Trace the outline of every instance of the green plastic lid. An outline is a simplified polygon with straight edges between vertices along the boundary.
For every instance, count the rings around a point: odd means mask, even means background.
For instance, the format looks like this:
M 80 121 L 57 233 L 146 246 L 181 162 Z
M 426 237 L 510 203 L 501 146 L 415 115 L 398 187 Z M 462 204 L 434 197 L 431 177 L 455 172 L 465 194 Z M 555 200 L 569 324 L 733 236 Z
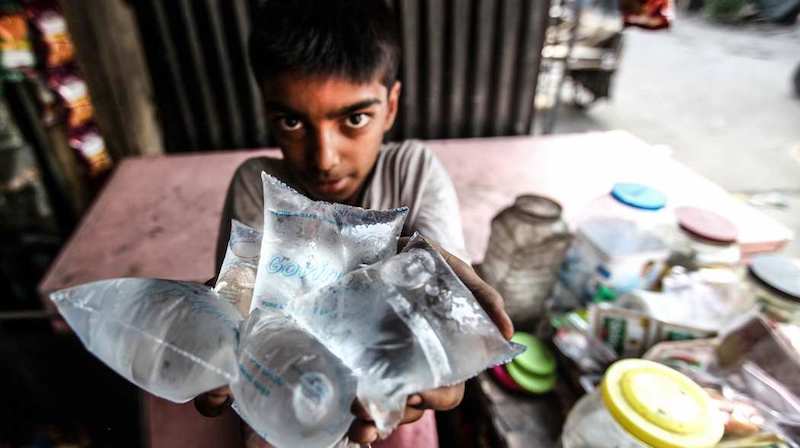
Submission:
M 546 345 L 533 335 L 522 332 L 516 332 L 512 338 L 512 341 L 523 345 L 528 349 L 513 360 L 514 364 L 531 374 L 542 376 L 553 374 L 556 368 L 555 358 L 552 353 Z
M 512 362 L 506 365 L 506 370 L 513 380 L 523 389 L 528 392 L 536 394 L 542 394 L 550 391 L 554 387 L 556 380 L 555 372 L 548 375 L 538 375 L 532 374 L 522 368 L 514 362 Z

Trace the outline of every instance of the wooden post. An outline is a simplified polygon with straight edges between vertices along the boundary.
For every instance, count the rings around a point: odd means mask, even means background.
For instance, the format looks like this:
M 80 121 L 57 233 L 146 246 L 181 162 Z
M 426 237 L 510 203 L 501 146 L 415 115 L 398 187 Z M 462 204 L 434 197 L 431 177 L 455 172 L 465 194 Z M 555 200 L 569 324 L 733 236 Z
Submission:
M 152 98 L 153 92 L 134 14 L 127 2 L 120 0 L 59 0 L 76 50 L 76 58 L 89 88 L 97 122 L 111 156 L 116 160 L 129 156 L 162 154 L 163 150 L 160 125 L 157 120 L 155 106 Z

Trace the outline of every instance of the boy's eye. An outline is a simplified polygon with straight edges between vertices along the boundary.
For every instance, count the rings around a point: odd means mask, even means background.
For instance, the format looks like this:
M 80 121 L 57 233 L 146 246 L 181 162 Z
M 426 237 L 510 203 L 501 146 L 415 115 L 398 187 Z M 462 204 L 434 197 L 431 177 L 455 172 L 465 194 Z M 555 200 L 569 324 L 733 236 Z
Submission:
M 278 124 L 281 130 L 288 131 L 294 131 L 300 129 L 302 126 L 302 122 L 296 118 L 288 117 L 282 117 L 278 119 Z
M 347 117 L 346 122 L 349 127 L 354 128 L 361 128 L 367 125 L 372 117 L 364 113 L 356 113 Z

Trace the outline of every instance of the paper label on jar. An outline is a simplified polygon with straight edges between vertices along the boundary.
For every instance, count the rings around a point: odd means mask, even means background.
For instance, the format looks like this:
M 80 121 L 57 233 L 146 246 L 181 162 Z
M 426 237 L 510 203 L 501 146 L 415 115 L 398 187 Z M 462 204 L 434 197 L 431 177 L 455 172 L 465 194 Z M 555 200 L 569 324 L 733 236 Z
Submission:
M 603 306 L 594 306 L 592 322 L 595 336 L 609 346 L 621 357 L 638 357 L 651 345 L 654 333 L 653 320 L 640 313 L 619 308 Z
M 590 309 L 593 335 L 615 351 L 621 357 L 640 357 L 647 350 L 658 342 L 667 341 L 689 340 L 707 338 L 715 336 L 715 332 L 687 326 L 671 324 L 653 318 L 644 313 L 607 305 L 592 305 Z

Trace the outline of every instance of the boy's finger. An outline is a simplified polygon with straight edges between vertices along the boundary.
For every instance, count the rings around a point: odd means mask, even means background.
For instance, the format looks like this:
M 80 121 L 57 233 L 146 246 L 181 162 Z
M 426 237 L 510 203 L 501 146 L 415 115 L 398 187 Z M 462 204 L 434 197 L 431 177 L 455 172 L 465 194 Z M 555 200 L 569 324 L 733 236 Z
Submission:
M 351 413 L 359 419 L 366 421 L 372 421 L 371 417 L 364 406 L 356 399 L 353 402 L 351 406 Z
M 222 387 L 217 389 L 201 394 L 194 399 L 195 407 L 201 415 L 208 417 L 215 417 L 220 415 L 233 400 L 232 393 L 228 387 Z
M 422 398 L 422 403 L 414 408 L 421 409 L 431 409 L 439 411 L 449 410 L 454 408 L 459 405 L 463 397 L 465 384 L 461 383 L 456 385 L 443 387 L 422 392 L 419 394 Z
M 513 324 L 504 309 L 504 302 L 502 296 L 491 286 L 480 278 L 473 268 L 468 264 L 438 246 L 436 248 L 466 287 L 470 290 L 506 339 L 510 339 L 514 334 Z
M 406 407 L 403 418 L 399 424 L 405 424 L 412 423 L 418 420 L 423 416 L 425 411 L 423 409 L 419 409 L 414 407 Z
M 377 429 L 373 423 L 356 419 L 348 432 L 348 438 L 353 442 L 362 444 L 374 442 L 378 437 L 378 433 Z

